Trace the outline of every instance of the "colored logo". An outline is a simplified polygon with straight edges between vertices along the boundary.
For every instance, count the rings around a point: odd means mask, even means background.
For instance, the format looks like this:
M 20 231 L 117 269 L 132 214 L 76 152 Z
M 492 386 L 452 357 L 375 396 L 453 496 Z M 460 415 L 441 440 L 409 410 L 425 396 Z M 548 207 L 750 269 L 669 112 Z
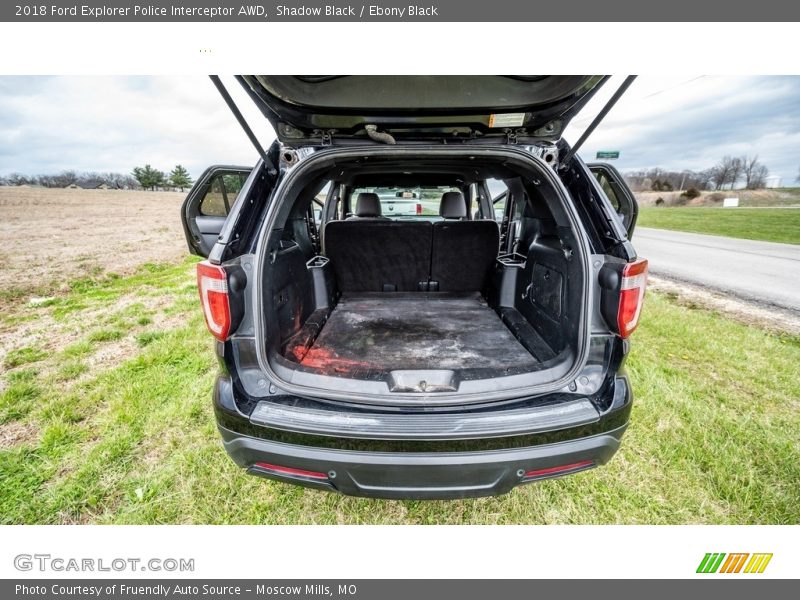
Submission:
M 729 554 L 723 553 L 706 553 L 696 570 L 697 573 L 763 573 L 770 561 L 773 555 L 772 553 L 733 553 Z

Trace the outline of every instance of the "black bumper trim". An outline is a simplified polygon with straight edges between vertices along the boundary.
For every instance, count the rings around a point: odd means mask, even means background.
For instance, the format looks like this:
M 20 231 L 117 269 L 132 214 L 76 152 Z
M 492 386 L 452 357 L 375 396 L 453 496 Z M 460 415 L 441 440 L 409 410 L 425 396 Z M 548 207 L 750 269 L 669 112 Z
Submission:
M 477 413 L 433 414 L 350 413 L 283 405 L 262 401 L 257 404 L 250 417 L 251 424 L 303 434 L 361 439 L 424 440 L 479 439 L 543 433 L 566 428 L 586 425 L 597 422 L 600 416 L 597 410 L 587 398 L 575 401 L 530 408 Z
M 220 427 L 226 450 L 236 463 L 253 473 L 292 483 L 335 490 L 348 495 L 393 499 L 446 499 L 487 496 L 503 494 L 525 481 L 526 472 L 590 460 L 599 465 L 607 462 L 617 450 L 626 425 L 605 434 L 552 444 L 523 448 L 482 452 L 386 453 L 339 450 L 293 445 L 245 436 Z M 254 466 L 258 461 L 299 469 L 329 473 L 329 482 L 312 482 L 272 473 L 261 473 Z

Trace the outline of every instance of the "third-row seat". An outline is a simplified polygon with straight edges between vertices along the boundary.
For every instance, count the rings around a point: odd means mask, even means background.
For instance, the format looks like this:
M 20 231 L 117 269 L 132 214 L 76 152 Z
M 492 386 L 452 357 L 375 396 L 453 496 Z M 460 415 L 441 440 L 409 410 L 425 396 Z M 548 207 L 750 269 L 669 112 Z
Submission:
M 442 197 L 440 205 L 440 215 L 444 220 L 433 224 L 431 267 L 431 281 L 438 282 L 438 290 L 454 292 L 478 291 L 482 289 L 489 271 L 498 254 L 499 246 L 499 227 L 494 220 L 464 220 L 467 216 L 467 206 L 463 195 L 459 192 L 446 192 Z
M 464 292 L 481 290 L 499 249 L 499 228 L 493 220 L 466 221 L 467 210 L 464 196 L 459 192 L 448 192 L 443 195 L 440 206 L 440 215 L 445 219 L 432 225 L 429 221 L 397 221 L 379 218 L 380 211 L 371 206 L 369 211 L 355 211 L 360 218 L 329 222 L 324 228 L 325 253 L 331 260 L 340 290 L 344 292 L 429 290 Z M 360 194 L 357 204 L 371 205 L 370 200 L 363 201 Z

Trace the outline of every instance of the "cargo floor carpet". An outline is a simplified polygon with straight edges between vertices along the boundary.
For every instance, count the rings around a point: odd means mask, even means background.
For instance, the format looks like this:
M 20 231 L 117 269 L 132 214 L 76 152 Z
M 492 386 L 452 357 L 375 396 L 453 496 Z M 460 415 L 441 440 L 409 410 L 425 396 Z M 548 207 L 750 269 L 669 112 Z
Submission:
M 506 372 L 535 368 L 537 361 L 518 341 L 478 293 L 463 294 L 443 293 L 408 293 L 350 294 L 342 297 L 302 361 L 302 366 L 322 368 L 326 365 L 336 365 L 374 372 L 383 372 L 402 369 L 437 369 L 480 370 L 489 369 Z

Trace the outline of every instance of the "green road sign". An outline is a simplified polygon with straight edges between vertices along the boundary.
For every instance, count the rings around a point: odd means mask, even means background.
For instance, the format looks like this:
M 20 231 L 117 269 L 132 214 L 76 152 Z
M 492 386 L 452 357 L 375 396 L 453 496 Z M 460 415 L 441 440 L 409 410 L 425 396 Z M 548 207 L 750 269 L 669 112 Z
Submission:
M 598 151 L 596 155 L 596 159 L 619 159 L 620 151 Z

